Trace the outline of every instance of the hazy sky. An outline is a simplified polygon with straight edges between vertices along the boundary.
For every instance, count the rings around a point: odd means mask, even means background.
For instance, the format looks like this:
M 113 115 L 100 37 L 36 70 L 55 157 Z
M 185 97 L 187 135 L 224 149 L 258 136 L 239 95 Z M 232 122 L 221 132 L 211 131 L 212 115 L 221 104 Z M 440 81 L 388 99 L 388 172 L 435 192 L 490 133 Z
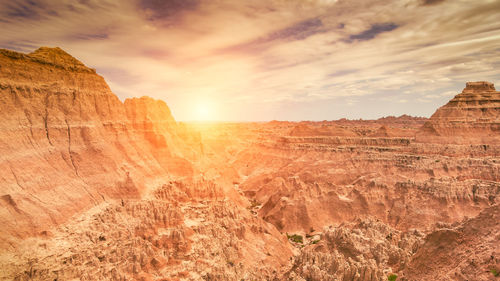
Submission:
M 402 0 L 364 1 L 342 0 L 125 0 L 81 0 L 77 1 L 53 0 L 0 0 L 0 47 L 29 53 L 40 46 L 59 46 L 105 77 L 114 93 L 122 99 L 146 95 L 166 101 L 177 120 L 197 119 L 205 111 L 206 118 L 222 120 L 330 120 L 344 117 L 369 119 L 390 115 L 408 114 L 428 117 L 440 106 L 463 89 L 466 81 L 485 80 L 500 83 L 500 0 Z

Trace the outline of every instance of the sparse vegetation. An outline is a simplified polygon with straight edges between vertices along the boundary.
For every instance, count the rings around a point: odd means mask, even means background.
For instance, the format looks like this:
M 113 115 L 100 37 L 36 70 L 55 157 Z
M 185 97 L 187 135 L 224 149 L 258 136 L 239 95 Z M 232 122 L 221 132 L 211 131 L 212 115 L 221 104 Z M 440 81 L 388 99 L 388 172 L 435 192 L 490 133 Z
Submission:
M 311 244 L 315 244 L 319 243 L 320 240 L 313 240 L 311 243 Z
M 493 275 L 493 276 L 497 277 L 500 276 L 500 272 L 495 269 L 491 269 L 490 271 Z
M 287 234 L 288 239 L 293 242 L 302 244 L 303 242 L 303 236 L 295 234 L 289 235 Z
M 253 198 L 250 202 L 251 204 L 249 208 L 252 209 L 260 207 L 262 204 L 256 200 L 254 199 Z
M 390 274 L 388 277 L 388 281 L 396 281 L 397 277 L 397 275 L 395 274 Z

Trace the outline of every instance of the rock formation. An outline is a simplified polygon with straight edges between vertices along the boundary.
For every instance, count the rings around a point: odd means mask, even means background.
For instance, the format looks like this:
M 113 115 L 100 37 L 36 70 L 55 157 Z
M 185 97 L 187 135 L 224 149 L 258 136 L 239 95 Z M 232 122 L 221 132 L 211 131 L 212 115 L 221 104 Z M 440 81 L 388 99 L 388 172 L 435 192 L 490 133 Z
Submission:
M 482 82 L 468 82 L 462 93 L 458 94 L 445 105 L 438 109 L 424 125 L 417 135 L 417 140 L 421 142 L 460 143 L 466 144 L 470 143 L 477 144 L 483 144 L 494 143 L 500 141 L 500 92 L 496 91 L 493 83 L 481 81 Z
M 313 128 L 305 124 L 299 124 L 293 128 L 290 132 L 290 136 L 336 136 L 349 137 L 358 136 L 356 133 L 342 127 L 334 125 L 323 125 L 318 128 Z
M 260 280 L 266 280 L 279 273 L 281 267 L 289 261 L 290 251 L 287 247 L 286 238 L 281 235 L 271 226 L 230 202 L 223 200 L 224 196 L 213 183 L 201 182 L 190 188 L 178 182 L 172 182 L 166 184 L 155 192 L 155 200 L 139 200 L 125 201 L 121 204 L 105 203 L 92 209 L 92 214 L 76 217 L 72 222 L 52 231 L 49 236 L 36 239 L 29 239 L 20 246 L 20 254 L 14 259 L 9 256 L 1 256 L 0 263 L 8 266 L 0 267 L 2 273 L 14 280 L 102 280 L 238 280 L 250 278 Z
M 491 280 L 500 269 L 498 248 L 499 230 L 498 206 L 500 198 L 499 92 L 488 82 L 467 83 L 466 89 L 428 119 L 406 116 L 381 118 L 377 120 L 342 120 L 315 122 L 222 123 L 208 125 L 176 122 L 165 102 L 146 97 L 127 99 L 122 103 L 111 91 L 101 76 L 59 48 L 40 48 L 29 55 L 0 49 L 0 224 L 0 280 L 382 280 L 393 274 L 400 280 Z
M 404 271 L 404 280 L 427 280 L 431 279 L 450 280 L 495 280 L 499 278 L 500 258 L 500 248 L 498 244 L 500 236 L 500 207 L 496 205 L 482 211 L 477 217 L 465 220 L 460 223 L 456 223 L 452 225 L 442 225 L 437 229 L 428 235 Z
M 333 227 L 325 228 L 321 235 L 310 235 L 306 245 L 299 255 L 295 258 L 292 269 L 287 274 L 288 280 L 309 280 L 313 281 L 330 280 L 348 280 L 365 281 L 386 280 L 387 276 L 406 267 L 412 256 L 422 243 L 423 233 L 416 231 L 402 233 L 378 221 L 368 219 Z
M 80 278 L 84 280 L 115 280 L 163 277 L 199 279 L 200 275 L 225 281 L 247 276 L 269 276 L 276 273 L 291 254 L 285 239 L 273 226 L 254 216 L 243 205 L 246 199 L 215 182 L 199 176 L 201 167 L 192 161 L 203 156 L 200 152 L 200 138 L 186 130 L 185 126 L 176 123 L 165 103 L 147 97 L 127 100 L 123 103 L 113 94 L 101 76 L 59 48 L 41 48 L 30 54 L 23 54 L 0 49 L 0 175 L 3 187 L 0 196 L 0 221 L 2 225 L 0 249 L 1 280 L 44 280 Z M 184 183 L 171 185 L 167 183 L 183 178 Z M 205 263 L 206 267 L 197 266 Z
M 0 97 L 2 134 L 0 138 L 0 164 L 3 180 L 3 197 L 10 200 L 0 200 L 3 212 L 0 219 L 6 230 L 1 234 L 7 234 L 11 237 L 23 237 L 37 234 L 47 227 L 59 224 L 75 213 L 105 201 L 109 198 L 138 198 L 154 178 L 165 176 L 165 167 L 149 152 L 155 147 L 146 137 L 130 132 L 135 120 L 128 118 L 126 108 L 110 90 L 103 78 L 60 49 L 41 48 L 28 55 L 2 50 L 0 54 L 0 64 L 2 68 L 0 75 Z M 158 116 L 172 121 L 171 116 Z

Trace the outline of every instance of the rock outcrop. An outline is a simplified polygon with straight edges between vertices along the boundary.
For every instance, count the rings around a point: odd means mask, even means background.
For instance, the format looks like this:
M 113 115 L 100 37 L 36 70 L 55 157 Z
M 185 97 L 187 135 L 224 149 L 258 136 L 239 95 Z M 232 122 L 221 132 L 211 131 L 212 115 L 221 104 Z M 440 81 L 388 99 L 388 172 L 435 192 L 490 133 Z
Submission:
M 190 186 L 177 182 L 169 182 L 155 192 L 154 200 L 127 200 L 119 204 L 106 203 L 96 207 L 91 212 L 74 218 L 72 222 L 53 230 L 49 236 L 33 239 L 27 239 L 20 247 L 20 253 L 14 258 L 10 256 L 0 256 L 0 279 L 21 280 L 209 280 L 268 280 L 281 273 L 281 268 L 287 264 L 291 255 L 285 236 L 279 234 L 274 227 L 251 215 L 248 210 L 239 208 L 225 199 L 222 191 L 212 182 L 199 182 Z
M 306 245 L 299 255 L 295 257 L 292 269 L 287 274 L 285 280 L 309 280 L 313 281 L 332 280 L 343 280 L 368 281 L 387 280 L 387 276 L 404 268 L 409 263 L 412 256 L 420 246 L 424 234 L 418 231 L 400 232 L 380 222 L 370 219 L 366 219 L 334 227 L 332 226 L 324 229 L 320 235 L 310 235 Z
M 165 103 L 148 97 L 128 99 L 123 103 L 114 95 L 102 77 L 59 48 L 41 48 L 29 55 L 0 49 L 0 181 L 2 185 L 0 196 L 0 280 L 127 280 L 182 279 L 239 280 L 243 278 L 268 279 L 281 274 L 279 268 L 286 266 L 292 253 L 284 235 L 245 208 L 248 201 L 222 180 L 218 171 L 209 167 L 213 162 L 204 153 L 199 132 L 193 131 L 175 121 Z
M 349 137 L 358 136 L 356 133 L 342 127 L 334 125 L 323 125 L 320 127 L 314 128 L 316 127 L 311 127 L 306 124 L 299 124 L 293 128 L 290 132 L 290 136 L 295 136 L 299 137 L 308 136 L 336 136 Z
M 74 214 L 111 198 L 138 198 L 148 182 L 134 182 L 134 175 L 159 176 L 164 170 L 152 156 L 144 151 L 146 141 L 128 134 L 129 123 L 124 106 L 111 91 L 103 78 L 59 48 L 41 48 L 28 55 L 0 50 L 0 116 L 1 120 L 0 151 L 0 168 L 2 180 L 2 197 L 10 200 L 0 200 L 1 209 L 0 222 L 3 226 L 2 241 L 8 241 L 13 237 L 20 238 L 36 234 L 62 222 Z
M 182 158 L 186 149 L 177 133 L 177 125 L 164 102 L 145 98 L 128 100 L 124 105 L 111 91 L 102 77 L 59 48 L 41 48 L 27 55 L 5 50 L 0 50 L 0 116 L 1 120 L 0 151 L 0 170 L 3 183 L 2 196 L 7 200 L 0 200 L 2 213 L 0 219 L 4 229 L 1 234 L 7 242 L 13 237 L 24 237 L 37 234 L 46 228 L 63 222 L 73 214 L 111 198 L 139 198 L 140 194 L 163 178 L 192 173 L 192 166 Z
M 403 280 L 415 281 L 420 280 L 458 280 L 462 281 L 469 280 L 485 281 L 498 279 L 500 270 L 500 249 L 499 245 L 500 233 L 500 207 L 497 205 L 482 211 L 477 217 L 465 220 L 460 223 L 456 223 L 452 225 L 441 225 L 439 228 L 427 235 L 422 245 L 415 254 L 405 269 Z
M 175 121 L 168 107 L 164 101 L 154 99 L 146 97 L 126 99 L 124 105 L 127 117 L 131 125 L 129 130 L 133 131 L 136 135 L 145 139 L 148 143 L 150 149 L 150 153 L 160 165 L 169 174 L 179 176 L 193 176 L 194 168 L 191 163 L 192 160 L 196 159 L 200 152 L 199 150 L 200 144 L 192 141 L 188 138 L 186 130 Z
M 122 103 L 112 92 L 101 76 L 59 48 L 41 48 L 30 54 L 0 50 L 0 239 L 0 280 L 379 280 L 387 279 L 390 274 L 398 275 L 398 280 L 487 280 L 500 270 L 498 259 L 498 207 L 500 196 L 499 94 L 489 82 L 468 83 L 466 89 L 428 119 L 406 116 L 381 118 L 377 120 L 346 120 L 311 122 L 227 123 L 209 124 L 176 122 L 165 102 L 145 97 L 128 99 Z
M 458 94 L 445 105 L 438 109 L 424 125 L 417 134 L 417 141 L 422 142 L 454 143 L 459 144 L 484 144 L 497 143 L 500 139 L 500 92 L 496 91 L 493 83 L 481 81 L 482 82 L 468 82 L 462 93 Z

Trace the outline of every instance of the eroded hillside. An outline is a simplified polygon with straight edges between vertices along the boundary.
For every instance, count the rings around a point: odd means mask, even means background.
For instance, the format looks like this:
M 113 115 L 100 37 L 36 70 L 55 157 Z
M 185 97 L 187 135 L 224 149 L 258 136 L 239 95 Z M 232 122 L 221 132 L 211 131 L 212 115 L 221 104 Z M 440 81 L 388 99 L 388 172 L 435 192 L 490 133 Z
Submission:
M 29 55 L 0 49 L 0 180 L 2 184 L 0 206 L 0 280 L 383 280 L 393 273 L 400 280 L 491 280 L 500 268 L 498 204 L 500 199 L 499 92 L 488 82 L 468 83 L 463 91 L 428 119 L 407 116 L 382 118 L 377 120 L 345 120 L 314 122 L 223 123 L 177 123 L 164 102 L 145 97 L 129 99 L 122 103 L 111 91 L 102 77 L 59 48 L 41 48 Z

